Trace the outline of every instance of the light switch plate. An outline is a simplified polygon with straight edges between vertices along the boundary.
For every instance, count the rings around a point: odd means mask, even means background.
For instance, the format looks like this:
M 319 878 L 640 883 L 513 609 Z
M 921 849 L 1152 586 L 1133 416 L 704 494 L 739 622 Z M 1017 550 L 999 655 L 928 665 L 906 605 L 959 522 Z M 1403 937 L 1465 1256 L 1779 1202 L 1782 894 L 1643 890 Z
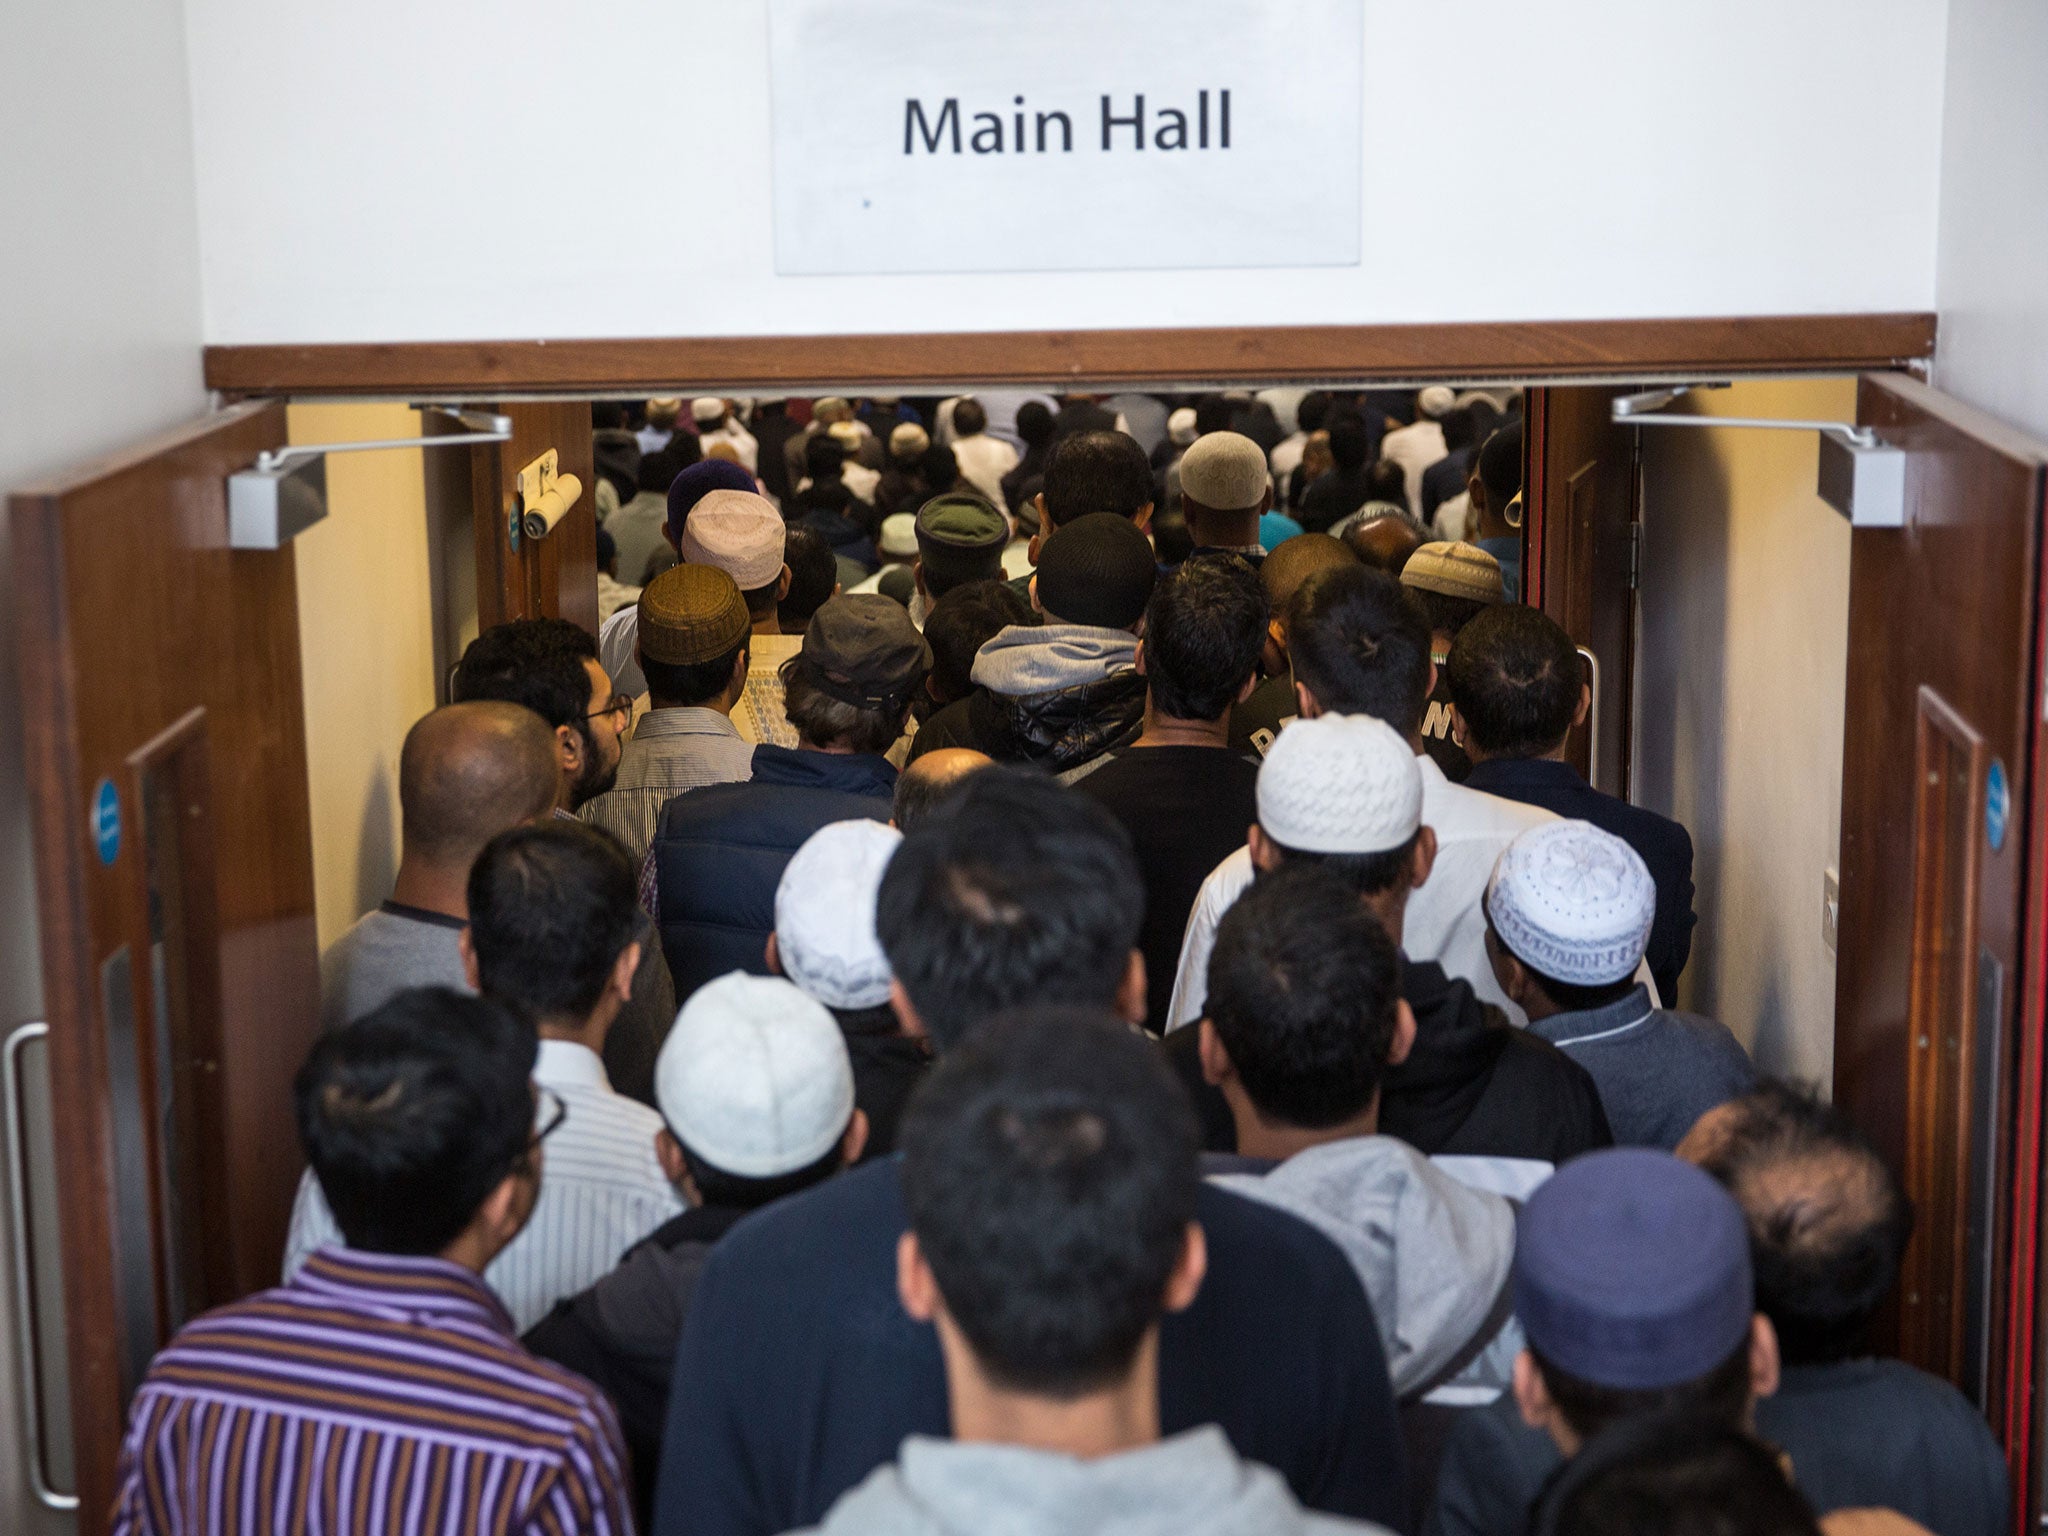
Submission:
M 1824 870 L 1824 883 L 1822 921 L 1822 941 L 1831 953 L 1837 952 L 1840 901 L 1838 875 L 1834 869 Z

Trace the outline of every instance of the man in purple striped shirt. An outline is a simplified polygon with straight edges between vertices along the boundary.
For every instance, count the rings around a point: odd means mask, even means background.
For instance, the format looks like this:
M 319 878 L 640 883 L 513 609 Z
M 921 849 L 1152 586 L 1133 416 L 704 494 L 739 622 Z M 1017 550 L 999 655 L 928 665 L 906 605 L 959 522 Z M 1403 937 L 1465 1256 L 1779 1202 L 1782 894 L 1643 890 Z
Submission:
M 294 1085 L 299 1129 L 309 1160 L 348 1245 L 317 1252 L 289 1284 L 211 1312 L 185 1327 L 156 1358 L 132 1406 L 112 1527 L 117 1536 L 200 1536 L 310 1530 L 341 1536 L 375 1533 L 632 1536 L 625 1457 L 613 1410 L 589 1383 L 526 1352 L 481 1271 L 524 1225 L 537 1197 L 543 1138 L 561 1121 L 560 1101 L 542 1102 L 538 1127 L 530 1078 L 537 1051 L 534 1030 L 498 1003 L 437 988 L 411 990 L 317 1043 Z

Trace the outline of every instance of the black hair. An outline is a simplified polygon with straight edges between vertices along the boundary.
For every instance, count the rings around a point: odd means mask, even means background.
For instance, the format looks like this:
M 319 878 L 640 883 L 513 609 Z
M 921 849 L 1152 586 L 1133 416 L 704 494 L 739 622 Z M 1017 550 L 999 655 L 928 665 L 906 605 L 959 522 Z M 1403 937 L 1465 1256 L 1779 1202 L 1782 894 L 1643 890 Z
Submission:
M 1304 434 L 1309 434 L 1322 429 L 1326 424 L 1332 404 L 1332 396 L 1326 391 L 1315 390 L 1310 392 L 1302 398 L 1297 407 L 1296 415 L 1297 429 Z
M 1820 1536 L 1812 1507 L 1789 1479 L 1778 1454 L 1741 1429 L 1687 1415 L 1672 1415 L 1615 1425 L 1589 1443 L 1555 1475 L 1539 1501 L 1530 1524 L 1531 1536 Z
M 898 831 L 907 834 L 928 817 L 951 802 L 971 773 L 959 773 L 943 777 L 917 770 L 919 760 L 914 760 L 898 775 L 892 801 L 892 820 Z
M 1489 510 L 1500 516 L 1523 487 L 1523 435 L 1521 422 L 1517 420 L 1492 434 L 1481 448 L 1478 458 L 1478 472 L 1485 487 Z
M 802 634 L 818 607 L 831 598 L 839 580 L 837 563 L 830 544 L 816 528 L 794 524 L 785 533 L 784 561 L 791 573 L 790 589 L 777 606 L 779 627 L 784 634 Z
M 642 456 L 637 473 L 637 489 L 665 496 L 681 472 L 699 462 L 702 457 L 700 440 L 693 432 L 677 427 L 672 430 L 669 441 L 657 452 Z
M 907 695 L 888 708 L 847 703 L 819 687 L 811 671 L 812 665 L 800 652 L 784 661 L 779 674 L 784 686 L 784 714 L 801 739 L 819 747 L 840 746 L 854 753 L 877 754 L 886 753 L 902 734 L 911 698 Z
M 1367 471 L 1366 481 L 1369 500 L 1383 501 L 1403 507 L 1407 507 L 1407 482 L 1405 470 L 1398 462 L 1382 458 L 1374 461 Z
M 318 1039 L 294 1079 L 294 1112 L 304 1152 L 348 1247 L 374 1252 L 428 1256 L 441 1252 L 468 1227 L 484 1199 L 532 1148 L 534 1101 L 529 1079 L 538 1052 L 535 1028 L 502 1003 L 437 987 L 402 990 L 380 1008 Z
M 601 526 L 596 529 L 595 549 L 597 566 L 601 571 L 616 577 L 617 548 L 615 539 L 608 530 Z
M 651 702 L 664 706 L 701 706 L 720 695 L 731 682 L 740 652 L 749 648 L 751 636 L 745 636 L 732 650 L 710 661 L 695 663 L 661 663 L 641 654 L 639 660 Z
M 916 474 L 930 492 L 935 495 L 950 491 L 961 479 L 956 453 L 951 447 L 943 444 L 931 444 L 919 457 L 916 464 Z
M 627 407 L 621 400 L 592 400 L 590 405 L 593 431 L 622 430 L 627 427 Z
M 840 477 L 814 480 L 792 496 L 792 511 L 808 511 L 845 512 L 855 500 L 850 487 Z M 798 526 L 789 522 L 790 527 Z
M 1109 1006 L 1125 976 L 1144 912 L 1144 891 L 1128 831 L 1102 806 L 1029 769 L 991 767 L 972 774 L 944 806 L 912 828 L 889 862 L 878 895 L 877 931 L 895 974 L 937 1048 L 954 1045 L 981 1021 L 1008 1007 L 1042 1004 Z
M 1335 567 L 1316 572 L 1295 592 L 1287 613 L 1288 654 L 1296 680 L 1307 686 L 1324 712 L 1371 714 L 1406 736 L 1418 730 L 1430 690 L 1431 634 L 1429 625 L 1394 575 L 1361 565 Z
M 1475 599 L 1459 597 L 1404 583 L 1410 598 L 1420 609 L 1433 633 L 1448 633 L 1455 638 L 1477 616 L 1488 608 L 1499 605 Z
M 954 409 L 953 424 L 956 435 L 960 437 L 974 436 L 986 430 L 987 424 L 986 411 L 975 397 L 967 397 L 958 401 Z
M 588 740 L 587 715 L 592 694 L 590 674 L 583 663 L 599 659 L 596 638 L 569 619 L 529 618 L 509 621 L 485 629 L 465 650 L 451 682 L 451 702 L 494 700 L 520 704 L 532 709 L 549 727 L 573 726 Z
M 1866 1351 L 1872 1321 L 1894 1285 L 1913 1226 L 1913 1209 L 1894 1171 L 1865 1136 L 1814 1091 L 1784 1081 L 1768 1080 L 1731 1106 L 1726 1135 L 1706 1150 L 1700 1165 L 1733 1193 L 1749 1224 L 1758 1309 L 1770 1318 L 1778 1334 L 1782 1359 L 1789 1365 L 1831 1363 Z
M 1478 428 L 1478 420 L 1471 407 L 1456 407 L 1439 419 L 1447 450 L 1454 451 L 1474 445 Z
M 1333 413 L 1327 427 L 1331 456 L 1337 470 L 1356 474 L 1365 464 L 1370 446 L 1370 438 L 1364 422 L 1352 412 Z
M 1182 564 L 1194 553 L 1195 545 L 1183 512 L 1177 509 L 1156 515 L 1148 525 L 1152 538 L 1157 559 L 1161 565 L 1170 568 Z
M 843 445 L 828 430 L 820 430 L 812 435 L 805 444 L 804 459 L 806 474 L 814 480 L 820 481 L 841 477 L 848 456 Z
M 580 822 L 552 819 L 505 831 L 485 845 L 471 869 L 467 884 L 470 932 L 482 991 L 520 1007 L 537 1019 L 582 1019 L 595 1007 L 620 955 L 641 931 L 642 919 L 637 898 L 637 868 L 624 846 L 610 833 Z
M 1586 683 L 1582 661 L 1569 634 L 1546 614 L 1524 605 L 1490 605 L 1459 632 L 1445 669 L 1448 693 L 1463 717 L 1473 745 L 1490 757 L 1537 758 L 1555 749 L 1568 735 Z
M 1027 400 L 1020 405 L 1016 414 L 1015 429 L 1020 439 L 1029 447 L 1039 447 L 1051 442 L 1055 425 L 1054 412 L 1039 400 Z
M 757 588 L 743 590 L 742 597 L 749 613 L 750 621 L 757 623 L 776 613 L 781 599 L 781 573 L 779 570 L 774 579 Z M 787 536 L 785 531 L 785 550 Z
M 1198 438 L 1211 433 L 1230 429 L 1235 413 L 1234 403 L 1219 394 L 1210 394 L 1198 397 L 1195 409 L 1196 413 L 1195 429 Z
M 1166 1288 L 1183 1253 L 1200 1194 L 1197 1130 L 1184 1092 L 1153 1046 L 1111 1016 L 1091 1010 L 1036 1007 L 995 1019 L 939 1061 L 910 1102 L 900 1132 L 902 1192 L 908 1220 L 946 1307 L 987 1377 L 1006 1390 L 1067 1400 L 1114 1384 L 1129 1375 L 1138 1350 L 1163 1313 Z
M 1283 864 L 1316 865 L 1339 880 L 1358 898 L 1384 894 L 1406 879 L 1412 867 L 1415 848 L 1420 836 L 1419 831 L 1397 848 L 1367 853 L 1335 853 L 1292 849 L 1269 839 Z
M 1143 449 L 1126 433 L 1110 430 L 1076 432 L 1056 443 L 1047 461 L 1042 489 L 1049 532 L 1088 514 L 1110 513 L 1133 521 L 1154 498 L 1151 465 Z
M 1262 1116 L 1292 1127 L 1324 1130 L 1362 1114 L 1378 1094 L 1395 1036 L 1399 1001 L 1399 952 L 1381 926 L 1340 877 L 1311 863 L 1287 864 L 1264 874 L 1222 915 L 1207 972 L 1207 1013 L 1249 1098 Z
M 1035 617 L 1027 601 L 1004 580 L 983 580 L 950 589 L 933 604 L 923 634 L 933 653 L 933 665 L 929 680 L 940 704 L 952 702 L 972 692 L 971 669 L 979 649 L 1007 626 L 1032 624 Z
M 1192 557 L 1156 586 L 1147 608 L 1144 649 L 1148 687 L 1157 712 L 1176 719 L 1215 721 L 1229 712 L 1241 687 L 1256 672 L 1266 637 L 1269 608 L 1257 576 L 1248 563 L 1231 553 Z
M 1587 1440 L 1613 1424 L 1656 1416 L 1685 1414 L 1735 1429 L 1745 1424 L 1753 1395 L 1750 1362 L 1751 1337 L 1747 1329 L 1730 1356 L 1695 1379 L 1670 1386 L 1645 1389 L 1617 1388 L 1585 1381 L 1552 1364 L 1532 1345 L 1529 1350 L 1553 1403 L 1574 1433 Z
M 772 1177 L 748 1177 L 725 1172 L 696 1153 L 680 1136 L 675 1136 L 691 1178 L 705 1205 L 750 1211 L 811 1187 L 839 1172 L 843 1165 L 842 1144 L 837 1140 L 823 1156 L 802 1168 Z

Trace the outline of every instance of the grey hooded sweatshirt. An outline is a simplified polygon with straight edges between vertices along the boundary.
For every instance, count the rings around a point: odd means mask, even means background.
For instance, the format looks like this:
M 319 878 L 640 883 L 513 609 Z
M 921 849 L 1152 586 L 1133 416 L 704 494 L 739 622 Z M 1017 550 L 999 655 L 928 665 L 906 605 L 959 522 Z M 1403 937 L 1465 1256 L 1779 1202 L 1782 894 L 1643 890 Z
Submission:
M 1260 1173 L 1230 1173 L 1211 1176 L 1221 1186 L 1289 1211 L 1329 1235 L 1350 1261 L 1373 1307 L 1397 1397 L 1407 1399 L 1453 1379 L 1462 1385 L 1500 1387 L 1507 1383 L 1474 1377 L 1468 1365 L 1488 1376 L 1500 1351 L 1489 1348 L 1477 1361 L 1471 1357 L 1507 1323 L 1506 1289 L 1515 1246 L 1515 1216 L 1509 1200 L 1459 1183 L 1402 1140 L 1379 1135 L 1339 1140 L 1308 1149 Z
M 1278 1473 L 1238 1458 L 1220 1429 L 1209 1425 L 1131 1452 L 1090 1460 L 1022 1447 L 908 1437 L 896 1462 L 879 1468 L 832 1507 L 815 1536 L 1361 1536 L 1389 1536 L 1380 1526 L 1303 1511 Z
M 1126 631 L 1059 623 L 1007 627 L 979 650 L 970 674 L 976 690 L 933 715 L 921 729 L 911 751 L 913 759 L 939 747 L 972 747 L 1002 761 L 1032 763 L 1070 782 L 1097 767 L 1107 754 L 1126 745 L 1142 731 L 1147 680 L 1135 670 L 1136 636 Z

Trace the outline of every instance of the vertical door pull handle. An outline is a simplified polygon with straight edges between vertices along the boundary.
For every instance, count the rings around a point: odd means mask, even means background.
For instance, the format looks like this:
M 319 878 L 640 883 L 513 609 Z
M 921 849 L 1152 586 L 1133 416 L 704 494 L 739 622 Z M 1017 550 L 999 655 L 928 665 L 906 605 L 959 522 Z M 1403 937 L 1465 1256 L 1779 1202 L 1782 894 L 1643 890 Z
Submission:
M 1590 648 L 1582 645 L 1575 648 L 1589 670 L 1590 706 L 1588 724 L 1588 782 L 1597 786 L 1600 768 L 1601 724 L 1601 672 L 1599 660 Z
M 33 1277 L 30 1264 L 30 1206 L 26 1164 L 27 1150 L 20 1091 L 20 1054 L 29 1042 L 47 1037 L 49 1030 L 46 1021 L 23 1022 L 9 1034 L 0 1050 L 0 1098 L 4 1098 L 12 1276 L 16 1295 L 15 1316 L 17 1375 L 28 1443 L 26 1460 L 32 1492 L 39 1503 L 52 1511 L 69 1512 L 79 1509 L 79 1497 L 54 1490 L 48 1479 L 42 1399 L 38 1366 L 39 1346 Z

